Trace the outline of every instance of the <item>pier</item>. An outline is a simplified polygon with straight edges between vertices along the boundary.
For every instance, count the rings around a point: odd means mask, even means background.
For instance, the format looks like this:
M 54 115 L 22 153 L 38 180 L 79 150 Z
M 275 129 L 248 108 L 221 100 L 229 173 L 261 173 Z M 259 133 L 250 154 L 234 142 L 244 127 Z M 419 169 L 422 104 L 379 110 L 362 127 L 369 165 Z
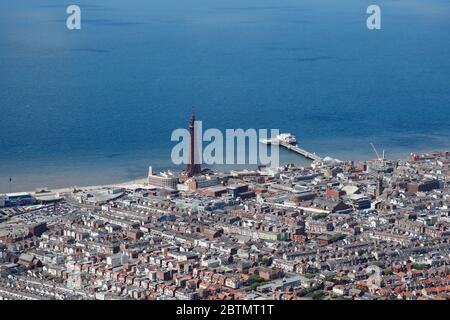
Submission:
M 301 148 L 297 145 L 295 136 L 294 136 L 290 134 L 282 133 L 284 134 L 280 134 L 276 137 L 271 139 L 261 139 L 260 142 L 264 144 L 277 144 L 282 146 L 289 150 L 290 150 L 303 156 L 311 160 L 316 161 L 320 161 L 323 159 L 322 158 L 315 154 Z

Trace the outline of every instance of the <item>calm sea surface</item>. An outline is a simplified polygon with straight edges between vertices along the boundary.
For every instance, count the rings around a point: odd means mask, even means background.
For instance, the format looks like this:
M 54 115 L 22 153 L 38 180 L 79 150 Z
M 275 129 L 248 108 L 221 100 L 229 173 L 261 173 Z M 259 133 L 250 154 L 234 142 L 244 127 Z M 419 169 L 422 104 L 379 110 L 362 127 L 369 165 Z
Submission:
M 371 142 L 394 158 L 404 157 L 410 152 L 450 148 L 450 0 L 344 0 L 94 0 L 16 0 L 0 2 L 0 192 L 9 192 L 9 177 L 13 178 L 12 191 L 27 190 L 42 186 L 56 187 L 115 182 L 144 177 L 150 164 L 157 168 L 170 168 L 171 132 L 176 128 L 185 127 L 193 105 L 205 128 L 275 128 L 295 134 L 302 146 L 321 155 L 350 159 L 367 159 L 375 156 L 370 146 Z M 68 31 L 65 25 L 66 7 L 75 2 L 82 8 L 82 31 Z M 373 3 L 380 5 L 382 12 L 382 31 L 369 31 L 366 27 L 366 7 Z M 282 152 L 282 162 L 308 163 L 298 155 Z

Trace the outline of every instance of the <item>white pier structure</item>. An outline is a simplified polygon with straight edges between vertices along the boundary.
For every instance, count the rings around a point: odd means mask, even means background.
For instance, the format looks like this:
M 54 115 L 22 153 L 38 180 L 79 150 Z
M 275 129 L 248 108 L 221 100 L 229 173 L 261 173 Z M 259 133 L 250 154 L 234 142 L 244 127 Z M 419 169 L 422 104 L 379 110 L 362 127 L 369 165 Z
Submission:
M 303 156 L 314 161 L 320 161 L 323 159 L 314 153 L 309 152 L 301 148 L 297 145 L 297 141 L 294 135 L 293 135 L 289 133 L 282 133 L 271 139 L 261 139 L 260 142 L 264 144 L 278 144 Z

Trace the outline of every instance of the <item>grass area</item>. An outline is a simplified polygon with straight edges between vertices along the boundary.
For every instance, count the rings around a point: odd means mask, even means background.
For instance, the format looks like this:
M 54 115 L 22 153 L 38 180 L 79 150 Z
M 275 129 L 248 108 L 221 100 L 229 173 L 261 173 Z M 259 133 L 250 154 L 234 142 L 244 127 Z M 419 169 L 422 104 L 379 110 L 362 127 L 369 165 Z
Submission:
M 320 213 L 318 214 L 317 214 L 312 217 L 314 221 L 315 220 L 318 220 L 326 218 L 328 215 L 328 213 Z
M 383 270 L 382 274 L 385 275 L 392 275 L 393 273 L 392 269 L 391 268 L 387 268 Z
M 319 283 L 321 284 L 317 284 L 309 288 L 303 288 L 297 291 L 297 295 L 300 297 L 319 297 L 320 295 L 321 294 L 317 291 L 320 291 L 323 297 L 323 290 L 324 286 L 323 283 Z
M 246 290 L 250 291 L 254 290 L 259 286 L 267 282 L 266 280 L 262 278 L 257 275 L 251 275 L 249 279 L 249 282 L 250 284 Z
M 412 269 L 420 270 L 424 270 L 428 269 L 428 266 L 424 264 L 421 264 L 415 263 L 413 264 L 412 265 Z

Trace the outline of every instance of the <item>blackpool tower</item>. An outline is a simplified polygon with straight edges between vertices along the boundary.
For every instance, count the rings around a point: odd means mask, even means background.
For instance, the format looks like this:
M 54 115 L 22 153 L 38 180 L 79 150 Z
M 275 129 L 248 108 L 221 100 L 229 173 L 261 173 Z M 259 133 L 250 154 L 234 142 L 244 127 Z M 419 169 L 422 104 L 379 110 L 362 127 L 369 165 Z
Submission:
M 196 133 L 195 126 L 196 117 L 195 119 L 195 113 L 193 110 L 191 118 L 189 122 L 190 142 L 189 157 L 186 172 L 188 176 L 193 176 L 197 174 L 201 173 L 201 166 L 199 163 L 195 163 L 198 158 L 199 157 L 195 154 L 198 152 L 198 148 L 195 133 Z

